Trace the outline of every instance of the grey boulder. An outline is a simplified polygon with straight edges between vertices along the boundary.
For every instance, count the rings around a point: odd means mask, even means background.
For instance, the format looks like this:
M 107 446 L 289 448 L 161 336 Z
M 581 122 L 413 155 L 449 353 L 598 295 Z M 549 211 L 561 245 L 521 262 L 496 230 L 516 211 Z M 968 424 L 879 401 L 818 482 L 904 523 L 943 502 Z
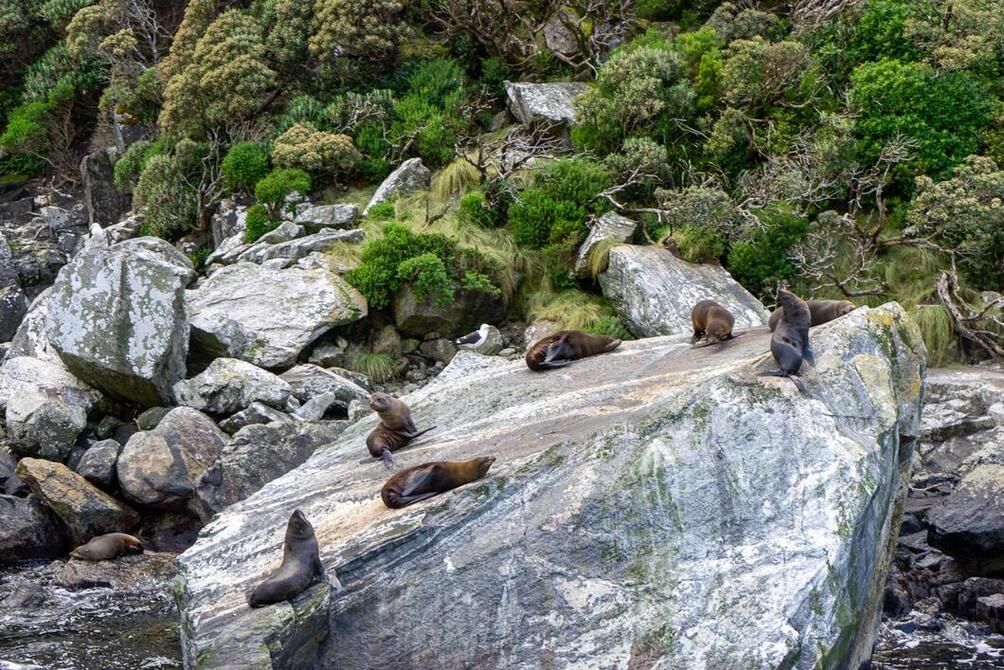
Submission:
M 232 415 L 220 423 L 220 427 L 227 433 L 232 435 L 246 426 L 276 422 L 291 421 L 290 416 L 278 410 L 256 401 L 245 409 Z
M 692 332 L 691 311 L 696 303 L 705 299 L 713 299 L 730 311 L 735 318 L 735 331 L 765 325 L 768 315 L 762 304 L 735 280 L 720 266 L 689 263 L 673 256 L 668 250 L 654 246 L 621 245 L 610 249 L 608 269 L 598 277 L 604 295 L 611 300 L 618 314 L 635 337 L 647 337 Z
M 193 341 L 211 354 L 241 359 L 262 367 L 275 368 L 293 365 L 302 350 L 330 328 L 354 322 L 367 314 L 367 305 L 364 297 L 340 277 L 326 270 L 294 268 L 275 270 L 248 263 L 239 263 L 221 269 L 208 278 L 198 289 L 189 291 L 187 297 L 190 310 Z
M 155 238 L 139 238 L 112 245 L 101 235 L 96 236 L 58 275 L 48 301 L 47 333 L 49 341 L 67 367 L 79 378 L 118 399 L 152 406 L 171 399 L 171 386 L 184 376 L 189 336 L 188 311 L 185 301 L 185 287 L 195 275 L 187 258 L 165 241 Z
M 235 257 L 236 261 L 262 264 L 271 263 L 283 265 L 290 265 L 316 253 L 325 253 L 340 243 L 357 244 L 364 240 L 365 234 L 362 229 L 344 230 L 327 229 L 307 236 L 271 243 L 263 238 L 245 250 L 240 251 Z M 221 257 L 223 262 L 234 254 Z
M 367 215 L 370 209 L 374 206 L 420 190 L 424 190 L 429 188 L 432 173 L 422 162 L 420 158 L 411 158 L 403 162 L 381 183 L 363 211 L 363 216 Z
M 281 378 L 289 384 L 293 395 L 301 402 L 307 402 L 315 396 L 330 393 L 334 396 L 335 402 L 339 405 L 346 408 L 351 401 L 356 399 L 365 400 L 369 398 L 369 392 L 364 388 L 348 377 L 312 364 L 301 364 L 281 374 Z
M 228 415 L 240 411 L 256 401 L 278 409 L 285 408 L 291 392 L 291 386 L 279 376 L 244 361 L 228 358 L 218 358 L 203 372 L 191 379 L 178 382 L 174 390 L 179 404 L 218 415 Z
M 578 276 L 584 278 L 590 276 L 592 272 L 592 254 L 602 243 L 625 243 L 630 241 L 633 236 L 638 224 L 634 221 L 613 212 L 607 212 L 592 223 L 589 234 L 577 252 L 574 270 Z
M 117 474 L 120 487 L 127 498 L 148 507 L 165 510 L 185 510 L 194 492 L 194 482 L 217 460 L 228 438 L 209 417 L 190 407 L 179 407 L 172 410 L 153 430 L 135 433 L 123 448 L 117 462 Z
M 507 104 L 511 114 L 524 125 L 533 125 L 539 123 L 555 123 L 571 125 L 575 122 L 574 99 L 589 89 L 587 84 L 575 82 L 537 83 L 506 82 L 505 87 L 507 98 Z
M 25 498 L 6 495 L 0 495 L 0 518 L 4 519 L 0 526 L 0 564 L 32 559 L 49 558 L 61 555 L 65 550 L 67 540 L 65 531 L 59 519 L 34 496 Z
M 117 458 L 122 447 L 115 439 L 107 439 L 98 442 L 89 447 L 82 457 L 76 469 L 78 473 L 90 482 L 104 489 L 109 489 L 115 484 Z
M 803 376 L 811 395 L 800 395 L 790 380 L 757 375 L 771 366 L 767 328 L 756 329 L 722 350 L 690 349 L 689 335 L 626 342 L 614 352 L 578 360 L 565 370 L 535 374 L 519 362 L 461 352 L 454 358 L 488 363 L 441 377 L 404 398 L 420 425 L 440 428 L 395 456 L 399 466 L 493 455 L 497 460 L 485 479 L 400 510 L 386 510 L 378 494 L 388 475 L 379 459 L 366 460 L 361 444 L 378 419 L 364 416 L 302 465 L 217 515 L 181 557 L 179 602 L 185 662 L 211 668 L 254 665 L 314 648 L 300 642 L 327 625 L 332 641 L 298 667 L 353 667 L 412 668 L 658 667 L 685 670 L 767 668 L 858 667 L 869 658 L 877 627 L 881 599 L 918 427 L 926 355 L 919 331 L 897 304 L 856 312 L 815 330 L 816 366 Z M 244 593 L 274 569 L 283 544 L 282 531 L 292 509 L 301 509 L 319 533 L 321 562 L 348 587 L 311 617 L 298 618 L 289 604 L 278 606 L 270 624 L 243 604 Z M 394 621 L 394 634 L 373 636 Z
M 96 150 L 82 159 L 80 167 L 81 177 L 84 189 L 84 199 L 90 223 L 96 223 L 104 227 L 118 222 L 129 209 L 131 199 L 129 195 L 118 190 L 113 183 L 113 167 L 118 151 L 113 147 Z
M 1004 548 L 1004 465 L 980 465 L 964 476 L 952 493 L 928 510 L 926 518 L 929 544 L 954 557 L 973 564 L 995 560 L 998 566 L 1004 565 L 1001 555 Z
M 352 204 L 337 204 L 333 205 L 318 205 L 310 206 L 298 212 L 295 218 L 295 223 L 304 226 L 308 231 L 315 232 L 319 230 L 332 228 L 339 229 L 347 229 L 355 226 L 359 218 L 359 210 L 357 206 Z

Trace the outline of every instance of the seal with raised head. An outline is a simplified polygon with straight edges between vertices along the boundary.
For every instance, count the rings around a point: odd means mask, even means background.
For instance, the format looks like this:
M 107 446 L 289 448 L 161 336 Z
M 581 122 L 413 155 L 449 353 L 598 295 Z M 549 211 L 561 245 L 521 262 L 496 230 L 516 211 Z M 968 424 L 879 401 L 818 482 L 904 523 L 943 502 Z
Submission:
M 807 304 L 810 312 L 810 326 L 814 327 L 836 319 L 849 313 L 858 307 L 853 303 L 845 300 L 807 300 Z M 773 331 L 782 314 L 783 308 L 779 307 L 771 313 L 768 323 L 770 330 Z
M 778 298 L 781 303 L 782 314 L 771 336 L 771 352 L 781 371 L 764 373 L 771 375 L 789 377 L 800 391 L 805 392 L 805 385 L 798 376 L 803 360 L 814 366 L 814 355 L 809 342 L 809 331 L 811 316 L 809 308 L 805 301 L 796 295 L 784 289 L 779 289 Z
M 480 479 L 484 477 L 495 460 L 493 456 L 476 458 L 465 461 L 443 461 L 426 463 L 400 471 L 387 480 L 381 490 L 381 497 L 386 507 L 394 509 L 401 508 Z
M 394 466 L 392 452 L 404 447 L 414 439 L 435 428 L 435 425 L 419 432 L 411 416 L 410 409 L 403 401 L 381 392 L 370 395 L 369 406 L 380 416 L 380 422 L 369 434 L 366 439 L 367 448 L 373 457 L 382 459 L 388 470 Z
M 620 339 L 599 335 L 594 335 L 578 331 L 564 330 L 542 338 L 533 344 L 526 352 L 525 359 L 527 366 L 532 370 L 538 371 L 562 367 L 574 360 L 614 350 L 622 343 Z
M 701 300 L 694 307 L 691 315 L 694 334 L 692 340 L 696 347 L 701 347 L 719 343 L 737 337 L 732 331 L 735 321 L 734 317 L 729 310 L 713 300 Z M 695 345 L 703 337 L 706 343 L 699 345 Z
M 71 558 L 89 561 L 100 561 L 114 559 L 122 555 L 142 554 L 144 550 L 142 543 L 139 539 L 131 535 L 123 533 L 109 533 L 92 538 L 86 543 L 75 548 L 70 554 Z
M 248 602 L 251 607 L 259 607 L 291 599 L 297 596 L 313 584 L 326 579 L 326 573 L 320 560 L 317 540 L 312 526 L 300 510 L 295 510 L 290 517 L 285 534 L 282 563 L 279 568 L 248 595 Z

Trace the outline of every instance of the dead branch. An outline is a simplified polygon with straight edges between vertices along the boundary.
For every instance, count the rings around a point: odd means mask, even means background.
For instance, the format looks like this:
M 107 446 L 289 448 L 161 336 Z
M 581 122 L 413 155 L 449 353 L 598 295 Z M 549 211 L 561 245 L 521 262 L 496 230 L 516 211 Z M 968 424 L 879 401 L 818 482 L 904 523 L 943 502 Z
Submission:
M 955 329 L 960 336 L 986 351 L 994 361 L 1004 360 L 1004 321 L 995 315 L 990 317 L 991 324 L 997 327 L 992 331 L 984 327 L 989 310 L 995 306 L 1004 306 L 1004 299 L 999 298 L 979 312 L 974 311 L 959 294 L 959 286 L 955 262 L 953 257 L 951 269 L 943 272 L 937 281 L 936 288 L 939 299 L 948 311 Z

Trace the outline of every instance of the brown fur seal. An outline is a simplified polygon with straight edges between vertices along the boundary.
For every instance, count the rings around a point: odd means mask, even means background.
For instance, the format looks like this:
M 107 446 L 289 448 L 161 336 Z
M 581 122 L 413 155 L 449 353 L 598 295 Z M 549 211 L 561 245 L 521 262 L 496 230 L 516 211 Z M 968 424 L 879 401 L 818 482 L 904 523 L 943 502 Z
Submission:
M 805 392 L 805 385 L 798 376 L 803 360 L 814 366 L 814 356 L 809 341 L 809 331 L 811 316 L 809 308 L 805 301 L 785 289 L 779 289 L 778 296 L 781 303 L 782 314 L 771 337 L 771 353 L 780 368 L 780 372 L 771 372 L 766 374 L 788 377 L 792 379 L 799 391 Z
M 319 558 L 319 548 L 313 528 L 300 510 L 295 510 L 288 521 L 284 543 L 282 563 L 276 571 L 254 589 L 248 597 L 248 602 L 251 607 L 259 607 L 291 599 L 303 592 L 312 584 L 326 579 L 326 574 Z
M 366 438 L 367 448 L 373 457 L 383 459 L 385 465 L 388 469 L 394 466 L 392 452 L 404 447 L 414 439 L 436 427 L 431 427 L 422 431 L 418 431 L 411 416 L 410 410 L 404 402 L 385 393 L 378 392 L 371 395 L 369 405 L 380 416 L 380 422 Z
M 807 304 L 809 308 L 811 319 L 810 326 L 814 327 L 836 319 L 849 313 L 858 307 L 853 303 L 845 300 L 808 300 Z M 771 313 L 768 324 L 771 331 L 775 329 L 777 323 L 781 316 L 783 308 L 779 307 Z
M 695 305 L 691 315 L 694 332 L 692 342 L 696 343 L 702 336 L 706 343 L 696 346 L 706 346 L 719 343 L 738 336 L 732 333 L 735 320 L 734 316 L 723 306 L 713 300 L 702 300 Z
M 485 477 L 496 457 L 481 457 L 465 461 L 451 461 L 431 462 L 405 469 L 397 473 L 387 480 L 381 490 L 381 498 L 386 506 L 393 509 L 401 508 Z
M 83 545 L 77 547 L 70 554 L 71 558 L 89 561 L 100 561 L 114 559 L 121 555 L 142 554 L 144 550 L 142 543 L 139 539 L 131 535 L 123 533 L 108 533 L 93 538 Z
M 610 337 L 590 334 L 579 331 L 564 330 L 545 337 L 534 343 L 527 351 L 525 358 L 527 366 L 532 370 L 538 371 L 561 367 L 574 360 L 614 350 L 621 344 L 621 340 Z

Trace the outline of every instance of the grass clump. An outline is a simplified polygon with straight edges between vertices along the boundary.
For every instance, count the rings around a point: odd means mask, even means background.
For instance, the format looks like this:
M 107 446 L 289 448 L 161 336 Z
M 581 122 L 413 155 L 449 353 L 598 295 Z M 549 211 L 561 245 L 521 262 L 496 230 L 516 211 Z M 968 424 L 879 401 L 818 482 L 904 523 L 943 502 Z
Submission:
M 346 365 L 348 369 L 365 375 L 375 383 L 382 383 L 398 378 L 398 366 L 394 358 L 390 354 L 379 352 L 355 351 L 347 356 Z

